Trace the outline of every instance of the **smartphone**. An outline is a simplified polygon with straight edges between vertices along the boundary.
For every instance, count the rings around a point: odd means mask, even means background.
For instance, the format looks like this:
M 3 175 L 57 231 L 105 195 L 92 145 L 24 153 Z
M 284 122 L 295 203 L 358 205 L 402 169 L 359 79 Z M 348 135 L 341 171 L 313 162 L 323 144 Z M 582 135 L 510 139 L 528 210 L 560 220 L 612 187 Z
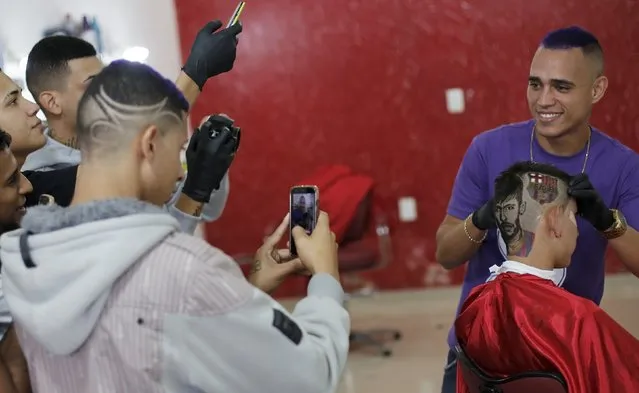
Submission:
M 237 6 L 234 12 L 229 20 L 227 25 L 226 28 L 227 28 L 237 23 L 241 15 L 246 3 L 242 0 Z
M 313 185 L 300 185 L 291 187 L 289 197 L 289 216 L 290 220 L 289 241 L 289 247 L 291 255 L 297 255 L 297 251 L 292 234 L 292 229 L 297 226 L 301 227 L 310 235 L 313 231 L 316 225 L 320 210 L 319 205 L 319 190 L 317 186 Z

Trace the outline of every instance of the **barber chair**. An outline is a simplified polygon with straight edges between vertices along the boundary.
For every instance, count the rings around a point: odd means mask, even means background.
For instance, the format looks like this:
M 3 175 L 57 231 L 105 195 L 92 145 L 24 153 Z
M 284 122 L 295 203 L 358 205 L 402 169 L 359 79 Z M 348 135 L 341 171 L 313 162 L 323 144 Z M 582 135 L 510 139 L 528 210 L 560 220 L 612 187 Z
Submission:
M 342 277 L 342 281 L 358 281 L 358 274 L 364 272 L 385 267 L 391 262 L 392 254 L 390 234 L 385 215 L 380 212 L 374 212 L 372 206 L 372 197 L 370 193 L 360 204 L 357 211 L 346 232 L 338 250 L 340 276 Z M 350 336 L 350 344 L 357 344 L 376 348 L 382 356 L 387 357 L 392 356 L 392 350 L 386 346 L 386 342 L 400 340 L 402 335 L 400 330 L 389 328 L 384 328 L 366 331 L 352 330 Z M 347 293 L 345 307 L 348 308 L 348 301 L 355 297 L 367 297 L 375 294 L 375 289 L 368 287 L 364 287 Z M 370 224 L 372 218 L 375 223 L 375 234 L 370 236 Z
M 503 378 L 496 378 L 492 377 L 486 373 L 466 355 L 459 344 L 454 349 L 458 362 L 461 366 L 462 375 L 471 393 L 567 393 L 567 386 L 565 381 L 562 376 L 556 373 L 543 371 L 533 371 L 520 373 Z

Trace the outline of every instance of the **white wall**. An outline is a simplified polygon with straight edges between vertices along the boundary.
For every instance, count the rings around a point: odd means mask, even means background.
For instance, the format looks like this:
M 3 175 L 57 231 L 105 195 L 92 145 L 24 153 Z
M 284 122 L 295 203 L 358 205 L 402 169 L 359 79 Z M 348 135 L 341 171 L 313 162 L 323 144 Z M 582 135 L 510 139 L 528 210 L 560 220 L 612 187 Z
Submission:
M 83 14 L 97 17 L 107 51 L 113 56 L 120 57 L 127 47 L 141 46 L 149 49 L 149 56 L 146 62 L 167 77 L 173 79 L 177 76 L 181 61 L 174 5 L 174 0 L 5 0 L 0 0 L 0 38 L 0 43 L 11 56 L 4 60 L 16 62 L 28 55 L 31 48 L 42 36 L 42 31 L 63 20 L 65 14 L 70 13 L 79 20 Z

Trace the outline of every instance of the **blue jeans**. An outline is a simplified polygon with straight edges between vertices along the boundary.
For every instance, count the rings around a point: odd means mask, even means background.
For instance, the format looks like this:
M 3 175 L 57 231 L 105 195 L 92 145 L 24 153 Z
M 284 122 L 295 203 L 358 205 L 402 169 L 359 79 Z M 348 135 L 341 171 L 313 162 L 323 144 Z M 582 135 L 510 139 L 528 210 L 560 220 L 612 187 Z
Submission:
M 442 385 L 441 393 L 456 393 L 457 366 L 457 359 L 455 353 L 451 350 L 449 350 L 447 358 L 446 365 L 444 369 L 444 373 Z

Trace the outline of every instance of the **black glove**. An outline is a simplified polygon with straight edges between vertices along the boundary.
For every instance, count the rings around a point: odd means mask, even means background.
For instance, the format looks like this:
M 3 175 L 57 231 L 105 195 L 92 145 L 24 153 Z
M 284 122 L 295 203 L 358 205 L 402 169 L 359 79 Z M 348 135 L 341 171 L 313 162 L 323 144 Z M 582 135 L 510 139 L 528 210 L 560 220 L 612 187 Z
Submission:
M 494 203 L 492 198 L 481 207 L 472 214 L 471 221 L 476 228 L 480 230 L 487 230 L 496 227 L 496 223 L 494 213 Z
M 191 48 L 191 51 L 182 69 L 198 86 L 201 90 L 208 79 L 222 73 L 230 71 L 233 67 L 236 56 L 237 36 L 242 30 L 242 26 L 239 22 L 227 28 L 217 31 L 222 25 L 222 21 L 216 20 L 208 23 L 199 31 Z
M 576 200 L 577 208 L 577 213 L 592 224 L 598 231 L 604 231 L 612 226 L 614 222 L 614 217 L 612 211 L 608 208 L 599 194 L 594 188 L 586 174 L 580 174 L 571 178 L 568 187 L 568 195 Z
M 187 175 L 182 192 L 197 202 L 208 203 L 212 192 L 219 189 L 221 181 L 229 168 L 239 147 L 240 139 L 240 128 L 233 126 L 233 121 L 223 116 L 215 115 L 210 117 L 193 133 L 186 151 Z

